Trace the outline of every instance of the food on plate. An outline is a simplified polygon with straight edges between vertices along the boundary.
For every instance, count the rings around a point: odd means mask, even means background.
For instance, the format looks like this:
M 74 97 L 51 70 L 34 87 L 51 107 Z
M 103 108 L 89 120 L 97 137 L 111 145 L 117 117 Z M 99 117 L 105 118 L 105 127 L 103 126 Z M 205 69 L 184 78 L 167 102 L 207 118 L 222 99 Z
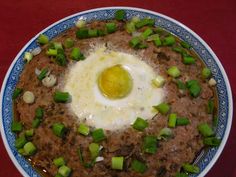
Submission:
M 40 47 L 31 52 L 26 50 L 24 57 L 25 65 L 12 97 L 14 104 L 14 119 L 12 123 L 12 131 L 16 133 L 15 147 L 21 155 L 26 157 L 42 176 L 55 176 L 59 177 L 76 176 L 123 176 L 141 176 L 145 177 L 168 176 L 182 177 L 194 173 L 198 174 L 200 170 L 198 166 L 193 163 L 202 148 L 218 146 L 221 141 L 216 137 L 214 132 L 217 124 L 217 98 L 214 86 L 216 82 L 212 77 L 211 70 L 206 67 L 190 45 L 159 26 L 156 19 L 134 17 L 127 19 L 126 15 L 124 10 L 117 10 L 113 19 L 102 21 L 90 21 L 78 20 L 73 27 L 63 32 L 52 40 L 45 34 L 40 34 L 37 41 Z

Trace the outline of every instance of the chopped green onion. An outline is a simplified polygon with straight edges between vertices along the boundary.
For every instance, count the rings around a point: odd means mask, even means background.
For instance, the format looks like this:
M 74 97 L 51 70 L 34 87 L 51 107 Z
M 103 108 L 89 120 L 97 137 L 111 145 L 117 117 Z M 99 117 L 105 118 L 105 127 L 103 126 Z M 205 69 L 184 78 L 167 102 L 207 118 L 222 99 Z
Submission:
M 91 143 L 89 146 L 89 150 L 91 154 L 92 159 L 96 159 L 94 158 L 98 157 L 100 149 L 100 148 L 99 144 L 95 143 Z
M 25 136 L 28 137 L 32 137 L 34 134 L 34 129 L 30 129 L 25 131 Z
M 92 137 L 94 142 L 96 142 L 96 143 L 101 141 L 105 139 L 106 137 L 104 133 L 103 129 L 100 128 L 95 130 L 92 132 Z
M 182 48 L 178 47 L 173 47 L 172 50 L 178 53 L 182 54 L 183 50 Z
M 202 124 L 198 125 L 198 129 L 201 134 L 205 137 L 213 136 L 214 134 L 214 133 L 211 127 L 206 123 L 200 123 Z
M 24 62 L 25 60 L 28 64 L 33 58 L 33 54 L 29 52 L 25 52 L 24 55 Z
M 184 56 L 183 59 L 183 63 L 187 65 L 194 64 L 195 63 L 195 59 L 191 56 Z
M 213 118 L 213 126 L 216 127 L 218 123 L 218 118 L 219 117 L 215 116 Z
M 64 124 L 62 123 L 54 123 L 52 126 L 53 133 L 57 136 L 59 137 L 63 137 L 66 131 L 66 128 Z
M 138 46 L 141 42 L 140 38 L 138 37 L 134 37 L 129 41 L 129 45 L 134 48 L 137 48 Z
M 96 29 L 89 29 L 88 32 L 88 37 L 97 37 L 98 35 L 98 30 Z
M 54 49 L 59 50 L 57 49 L 62 49 L 64 51 L 62 44 L 63 43 L 57 42 L 53 42 Z
M 86 23 L 86 21 L 84 20 L 78 20 L 75 25 L 76 25 L 77 28 L 81 28 L 85 27 Z
M 175 38 L 172 36 L 167 36 L 169 37 L 165 37 L 163 41 L 163 45 L 167 46 L 171 46 L 175 44 Z
M 82 123 L 79 125 L 78 132 L 81 134 L 87 136 L 89 134 L 90 130 L 88 126 Z
M 188 175 L 187 174 L 178 172 L 175 177 L 188 177 Z
M 135 159 L 135 160 L 132 161 L 131 165 L 131 169 L 136 172 L 140 173 L 144 173 L 147 169 L 147 165 L 144 163 Z
M 53 164 L 57 167 L 59 167 L 65 165 L 66 163 L 63 157 L 60 157 L 53 159 Z
M 73 48 L 71 52 L 70 56 L 72 60 L 76 60 L 77 61 L 85 59 L 84 55 L 82 54 L 79 48 Z
M 214 103 L 212 99 L 211 98 L 208 102 L 207 109 L 207 113 L 209 114 L 213 114 L 214 110 Z
M 98 36 L 105 36 L 106 35 L 106 31 L 101 29 L 98 29 Z
M 77 38 L 82 39 L 88 38 L 88 29 L 86 28 L 81 28 L 77 30 L 76 35 Z
M 149 36 L 148 35 L 147 41 L 153 41 L 158 39 L 159 38 L 159 34 L 153 34 Z
M 183 90 L 187 89 L 186 88 L 185 84 L 180 80 L 177 80 L 176 82 L 178 89 Z
M 125 11 L 123 10 L 117 10 L 115 13 L 115 19 L 119 21 L 120 21 L 124 20 L 125 16 Z
M 18 137 L 15 141 L 15 147 L 18 149 L 22 148 L 27 142 L 26 138 L 24 137 L 26 136 L 22 136 Z
M 64 53 L 58 53 L 55 60 L 58 65 L 61 66 L 65 66 L 67 62 L 66 57 Z
M 137 118 L 134 123 L 133 126 L 133 128 L 137 130 L 142 131 L 147 127 L 148 127 L 148 122 L 142 118 L 138 117 Z
M 208 68 L 203 68 L 202 73 L 202 75 L 203 79 L 207 79 L 210 78 L 210 77 L 212 74 L 210 69 Z
M 30 155 L 28 156 L 35 154 L 37 149 L 33 143 L 31 142 L 27 142 L 24 146 L 23 148 L 26 155 Z
M 122 170 L 123 169 L 124 157 L 112 157 L 112 169 L 118 170 Z
M 173 134 L 171 129 L 166 127 L 162 129 L 161 129 L 158 135 L 157 139 L 159 140 L 168 138 L 172 136 Z
M 168 125 L 169 127 L 174 128 L 176 125 L 177 115 L 173 113 L 172 112 L 169 116 Z
M 139 49 L 143 49 L 148 47 L 148 45 L 144 43 L 140 43 L 137 47 Z
M 156 47 L 157 46 L 158 47 L 162 45 L 161 39 L 159 37 L 153 41 Z
M 37 40 L 38 43 L 42 45 L 47 44 L 49 42 L 49 38 L 45 35 L 44 34 L 40 34 Z
M 81 151 L 81 147 L 79 147 L 77 151 L 77 153 L 79 157 L 81 163 L 85 168 L 89 168 L 93 167 L 94 163 L 95 165 L 96 159 L 96 158 L 90 162 L 88 163 L 84 162 L 83 156 Z
M 190 122 L 188 118 L 182 117 L 181 118 L 177 118 L 176 123 L 177 126 L 188 125 Z
M 58 50 L 49 48 L 46 53 L 48 56 L 56 56 L 58 52 L 56 51 Z
M 12 98 L 13 100 L 17 98 L 23 91 L 24 90 L 20 88 L 16 88 L 13 93 Z
M 144 139 L 143 148 L 144 152 L 148 153 L 155 154 L 157 150 L 157 137 L 153 136 L 148 136 L 144 137 Z
M 46 76 L 48 72 L 48 69 L 47 68 L 43 68 L 40 73 L 37 77 L 41 82 Z
M 186 163 L 187 164 L 183 164 L 183 166 L 182 166 L 185 171 L 191 173 L 199 173 L 200 171 L 199 167 L 197 167 L 197 166 Z
M 156 106 L 152 106 L 157 110 L 163 115 L 167 114 L 169 112 L 170 108 L 170 106 L 166 103 L 162 103 Z
M 74 46 L 74 40 L 70 38 L 66 38 L 63 44 L 65 47 L 66 48 L 70 48 Z
M 128 33 L 132 33 L 136 30 L 135 25 L 135 23 L 133 22 L 130 22 L 126 23 L 126 27 L 125 25 L 126 30 Z
M 166 32 L 163 28 L 159 27 L 156 27 L 154 30 L 155 33 L 161 34 L 165 32 Z
M 114 23 L 106 23 L 106 29 L 108 33 L 112 33 L 116 31 L 117 29 L 116 24 Z
M 147 39 L 149 35 L 150 36 L 153 32 L 151 28 L 147 28 L 141 35 L 142 40 L 143 39 Z
M 157 77 L 156 75 L 156 78 L 152 80 L 152 83 L 158 88 L 162 87 L 164 85 L 165 81 L 165 80 L 162 76 L 158 75 Z
M 190 49 L 191 47 L 187 42 L 181 41 L 180 43 L 182 47 L 187 48 L 185 49 Z
M 181 73 L 177 66 L 173 66 L 171 67 L 167 70 L 167 74 L 175 78 L 179 77 Z
M 53 96 L 54 101 L 58 103 L 65 103 L 69 101 L 70 99 L 70 94 L 68 92 L 64 92 L 56 91 Z
M 40 124 L 42 120 L 38 118 L 35 118 L 32 123 L 32 127 L 35 128 L 37 128 Z
M 195 97 L 199 96 L 200 92 L 201 92 L 201 88 L 200 85 L 197 80 L 190 80 L 188 81 L 187 81 L 186 85 L 189 90 L 191 96 L 197 98 Z
M 26 156 L 27 155 L 24 150 L 25 149 L 22 148 L 18 149 L 18 153 L 24 156 Z
M 143 18 L 145 19 L 142 19 L 135 24 L 136 28 L 140 28 L 144 26 L 153 26 L 155 24 L 155 20 L 153 19 L 147 18 Z
M 206 145 L 214 147 L 218 147 L 220 145 L 221 141 L 221 140 L 215 137 L 206 137 L 208 138 L 204 138 L 203 143 Z
M 57 173 L 54 177 L 63 177 L 61 174 Z
M 66 177 L 70 176 L 71 172 L 71 170 L 68 166 L 64 165 L 62 166 L 58 169 L 58 173 L 64 177 Z
M 21 132 L 23 128 L 22 123 L 15 121 L 13 121 L 11 127 L 11 131 L 14 132 Z
M 131 18 L 131 22 L 136 23 L 140 21 L 140 18 L 138 16 L 134 16 Z
M 41 119 L 43 118 L 44 114 L 44 110 L 42 108 L 38 107 L 37 109 L 36 107 L 35 113 L 35 117 Z

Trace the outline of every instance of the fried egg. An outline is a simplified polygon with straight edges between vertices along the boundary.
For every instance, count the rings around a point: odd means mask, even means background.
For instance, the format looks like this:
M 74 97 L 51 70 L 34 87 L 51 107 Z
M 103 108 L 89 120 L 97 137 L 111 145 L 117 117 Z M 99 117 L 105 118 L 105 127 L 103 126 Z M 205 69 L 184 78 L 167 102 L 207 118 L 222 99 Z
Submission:
M 141 117 L 144 119 L 151 119 L 156 113 L 151 106 L 161 103 L 164 99 L 165 93 L 163 88 L 157 88 L 152 85 L 152 81 L 158 74 L 153 69 L 153 68 L 136 56 L 127 53 L 114 51 L 106 49 L 106 47 L 101 47 L 90 53 L 90 55 L 85 60 L 75 63 L 70 69 L 65 80 L 64 91 L 69 92 L 72 97 L 72 101 L 68 104 L 70 108 L 78 118 L 78 121 L 82 121 L 93 127 L 106 129 L 107 130 L 114 130 L 126 128 L 126 127 L 131 125 L 135 121 L 137 117 Z

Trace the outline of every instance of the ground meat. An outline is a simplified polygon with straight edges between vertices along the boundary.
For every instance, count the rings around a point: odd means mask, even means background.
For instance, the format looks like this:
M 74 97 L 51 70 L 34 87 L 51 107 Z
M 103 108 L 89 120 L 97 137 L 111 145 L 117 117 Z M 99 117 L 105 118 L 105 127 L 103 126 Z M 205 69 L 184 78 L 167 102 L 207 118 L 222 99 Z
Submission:
M 130 47 L 127 42 L 133 37 L 125 31 L 123 22 L 119 22 L 117 32 L 103 37 L 92 38 L 80 40 L 76 40 L 75 46 L 80 48 L 86 57 L 94 45 L 104 44 L 111 49 L 130 53 L 137 55 L 151 66 L 156 72 L 165 77 L 166 81 L 164 88 L 167 94 L 165 101 L 171 105 L 171 111 L 182 117 L 188 117 L 191 123 L 189 125 L 176 127 L 173 131 L 174 136 L 169 139 L 158 142 L 158 150 L 156 154 L 147 154 L 142 152 L 142 142 L 144 135 L 158 135 L 161 129 L 167 126 L 167 116 L 157 115 L 149 122 L 149 126 L 143 132 L 139 132 L 131 128 L 115 132 L 109 131 L 105 132 L 107 137 L 101 144 L 103 148 L 100 155 L 104 157 L 104 161 L 98 162 L 91 168 L 85 168 L 81 163 L 77 151 L 79 147 L 83 150 L 84 159 L 87 161 L 91 160 L 89 155 L 88 146 L 92 141 L 91 136 L 87 137 L 77 134 L 77 128 L 76 117 L 68 108 L 66 104 L 58 104 L 53 101 L 52 97 L 53 93 L 63 85 L 63 77 L 67 71 L 67 67 L 58 66 L 52 59 L 45 55 L 46 48 L 28 64 L 26 64 L 17 86 L 33 92 L 36 98 L 35 103 L 30 105 L 23 102 L 21 97 L 16 100 L 15 109 L 19 119 L 24 125 L 25 129 L 30 129 L 35 115 L 35 109 L 40 106 L 46 111 L 41 125 L 35 130 L 35 134 L 32 138 L 32 142 L 37 146 L 37 153 L 30 158 L 33 165 L 45 176 L 55 176 L 57 169 L 53 163 L 53 159 L 60 156 L 64 157 L 69 167 L 73 170 L 72 177 L 80 176 L 81 177 L 99 177 L 103 176 L 110 177 L 163 177 L 174 176 L 176 172 L 180 171 L 181 165 L 186 162 L 191 163 L 203 146 L 202 141 L 196 126 L 201 122 L 206 122 L 210 123 L 212 118 L 206 111 L 207 100 L 214 97 L 214 92 L 200 77 L 200 72 L 203 65 L 200 60 L 196 60 L 196 64 L 187 66 L 183 64 L 181 55 L 175 52 L 169 47 L 155 47 L 152 41 L 148 43 L 149 47 L 147 49 L 135 50 Z M 190 79 L 196 79 L 201 83 L 202 91 L 198 98 L 192 98 L 186 90 L 181 93 L 177 87 L 173 79 L 167 75 L 166 70 L 173 65 L 177 66 L 181 71 L 181 80 L 186 81 Z M 36 68 L 40 70 L 46 67 L 58 78 L 58 83 L 56 87 L 48 88 L 43 86 L 37 78 L 35 71 Z M 139 174 L 131 170 L 130 166 L 132 159 L 136 159 L 146 162 L 148 169 L 144 174 Z M 64 138 L 56 137 L 52 132 L 51 127 L 54 122 L 61 122 L 65 124 L 68 129 Z M 125 156 L 124 171 L 111 170 L 111 158 L 114 156 Z M 59 42 L 63 42 L 65 38 L 69 38 L 75 39 L 75 28 L 72 28 L 53 40 Z M 93 22 L 89 26 L 93 28 L 102 28 L 105 22 Z M 68 57 L 72 49 L 66 49 L 65 53 Z M 68 60 L 68 66 L 73 65 L 74 61 Z

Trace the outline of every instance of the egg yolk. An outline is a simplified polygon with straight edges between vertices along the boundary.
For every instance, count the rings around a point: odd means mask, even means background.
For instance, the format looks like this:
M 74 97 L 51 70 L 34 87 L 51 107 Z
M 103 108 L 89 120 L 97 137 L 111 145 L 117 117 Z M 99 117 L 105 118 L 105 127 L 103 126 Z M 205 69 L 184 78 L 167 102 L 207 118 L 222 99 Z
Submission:
M 100 90 L 103 95 L 111 99 L 117 99 L 122 98 L 128 95 L 132 89 L 133 85 L 133 81 L 129 73 L 125 68 L 120 65 L 117 65 L 107 68 L 103 71 L 101 73 L 98 78 L 98 85 Z

